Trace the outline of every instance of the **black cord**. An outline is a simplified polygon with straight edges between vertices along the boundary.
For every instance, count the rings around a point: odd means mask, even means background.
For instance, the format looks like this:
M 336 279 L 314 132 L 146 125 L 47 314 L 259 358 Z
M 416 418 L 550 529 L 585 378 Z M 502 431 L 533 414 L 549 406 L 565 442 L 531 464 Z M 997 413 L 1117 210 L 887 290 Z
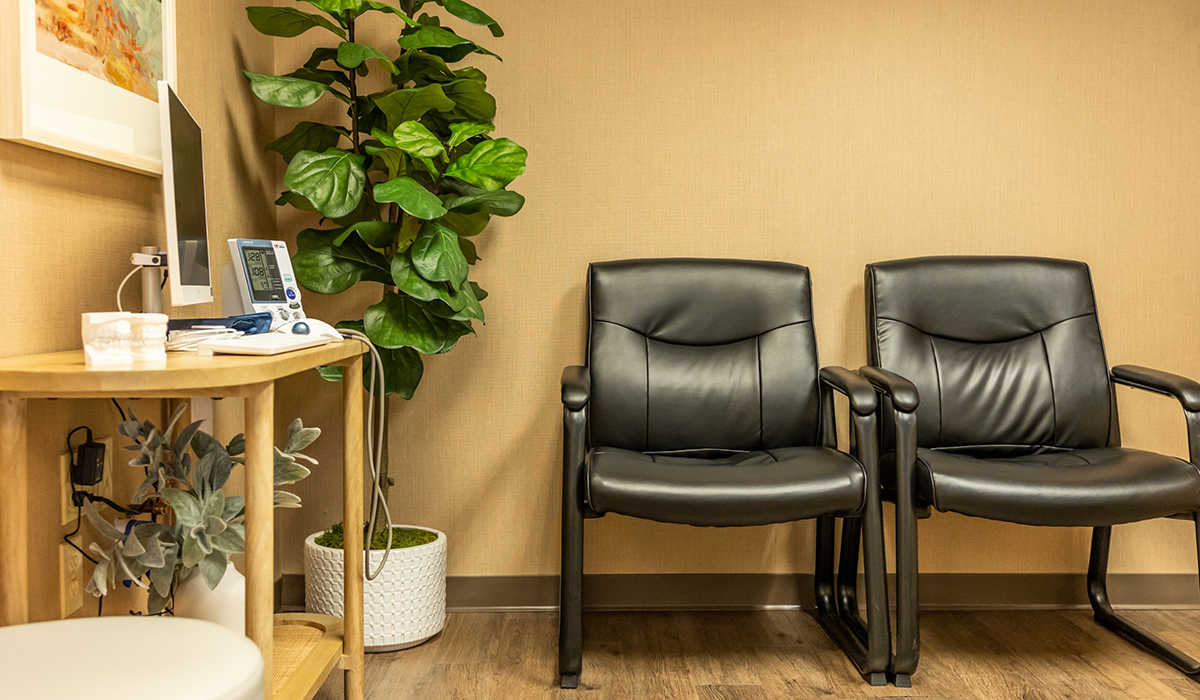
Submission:
M 84 498 L 93 503 L 100 502 L 116 511 L 126 515 L 135 516 L 140 515 L 142 511 L 133 510 L 122 506 L 109 499 L 86 492 L 77 492 L 80 497 Z
M 63 537 L 64 541 L 75 549 L 85 558 L 94 564 L 94 565 L 99 563 L 90 556 L 82 549 L 69 539 L 77 534 L 81 527 L 82 522 L 81 505 L 77 505 L 77 520 L 75 529 L 70 533 Z M 73 490 L 73 494 L 78 494 L 79 492 Z
M 123 423 L 128 421 L 127 417 L 125 413 L 119 403 L 115 398 L 110 398 L 113 404 L 121 415 L 122 421 Z
M 71 455 L 71 466 L 75 467 L 75 450 L 71 444 L 71 440 L 74 434 L 81 430 L 86 430 L 87 432 L 86 442 L 88 443 L 92 442 L 93 434 L 89 427 L 81 425 L 75 428 L 68 433 L 67 442 L 68 451 Z

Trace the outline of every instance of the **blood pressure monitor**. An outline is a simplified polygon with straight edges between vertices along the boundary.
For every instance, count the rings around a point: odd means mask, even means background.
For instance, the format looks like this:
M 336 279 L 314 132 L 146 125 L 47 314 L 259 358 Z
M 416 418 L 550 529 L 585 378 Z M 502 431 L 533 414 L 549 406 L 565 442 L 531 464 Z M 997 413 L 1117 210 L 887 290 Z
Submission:
M 247 239 L 230 239 L 228 242 L 232 261 L 231 272 L 236 281 L 238 292 L 236 298 L 228 284 L 225 285 L 225 312 L 229 315 L 267 312 L 272 315 L 272 329 L 290 321 L 306 318 L 301 303 L 300 291 L 293 272 L 286 243 L 282 241 Z M 240 297 L 240 308 L 230 304 Z

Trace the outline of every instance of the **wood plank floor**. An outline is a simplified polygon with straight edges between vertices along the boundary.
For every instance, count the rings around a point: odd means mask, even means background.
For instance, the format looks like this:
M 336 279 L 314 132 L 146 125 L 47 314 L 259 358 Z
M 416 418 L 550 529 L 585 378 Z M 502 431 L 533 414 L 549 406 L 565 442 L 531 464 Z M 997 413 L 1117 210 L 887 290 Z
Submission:
M 366 697 L 379 700 L 602 699 L 762 700 L 780 698 L 845 698 L 904 697 L 984 700 L 1131 699 L 1200 699 L 1200 685 L 1094 623 L 1087 611 L 986 611 L 922 613 L 922 662 L 911 689 L 867 686 L 808 613 L 790 611 L 761 612 L 654 612 L 585 614 L 584 669 L 579 690 L 568 691 L 557 688 L 557 616 L 553 613 L 452 613 L 442 634 L 420 647 L 393 653 L 366 656 Z M 1137 611 L 1129 616 L 1188 653 L 1200 656 L 1200 611 Z M 335 673 L 316 696 L 318 700 L 342 699 L 341 676 Z

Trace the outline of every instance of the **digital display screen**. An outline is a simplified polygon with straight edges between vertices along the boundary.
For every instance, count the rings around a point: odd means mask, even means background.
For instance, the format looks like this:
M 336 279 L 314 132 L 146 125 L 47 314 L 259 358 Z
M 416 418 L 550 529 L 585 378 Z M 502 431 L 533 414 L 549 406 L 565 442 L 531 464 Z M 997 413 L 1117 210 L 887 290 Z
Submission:
M 283 303 L 285 299 L 283 285 L 274 250 L 268 247 L 243 247 L 242 251 L 244 271 L 247 277 L 252 298 L 255 303 Z

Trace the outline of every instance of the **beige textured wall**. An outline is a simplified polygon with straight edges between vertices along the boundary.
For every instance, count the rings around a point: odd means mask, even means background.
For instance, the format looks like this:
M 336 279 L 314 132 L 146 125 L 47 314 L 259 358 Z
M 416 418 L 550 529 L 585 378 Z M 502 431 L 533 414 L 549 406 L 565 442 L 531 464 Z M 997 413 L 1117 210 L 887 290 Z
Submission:
M 115 288 L 129 269 L 129 253 L 146 244 L 165 246 L 160 180 L 0 140 L 0 238 L 5 248 L 0 260 L 0 306 L 6 310 L 6 321 L 0 325 L 0 357 L 80 348 L 80 313 L 115 309 Z M 247 61 L 271 61 L 272 42 L 257 37 L 246 21 L 241 4 L 180 2 L 178 92 L 204 130 L 210 236 L 216 241 L 232 235 L 274 235 L 274 215 L 261 200 L 274 186 L 274 171 L 263 169 L 255 146 L 270 129 L 271 110 L 250 103 L 238 72 Z M 125 440 L 114 431 L 120 417 L 108 401 L 31 401 L 29 415 L 31 619 L 38 620 L 58 618 L 58 546 L 65 531 L 60 523 L 58 465 L 67 431 L 81 423 L 94 427 L 97 437 L 114 436 L 119 448 Z M 117 456 L 118 491 L 130 496 L 141 478 L 122 463 L 130 454 L 121 449 Z M 121 614 L 137 604 L 123 589 L 105 605 L 105 613 Z M 219 314 L 219 304 L 175 310 L 180 316 Z M 161 421 L 161 402 L 139 401 L 138 412 Z M 125 289 L 125 307 L 139 308 L 137 279 Z M 88 597 L 80 614 L 95 615 L 96 602 Z M 221 265 L 229 256 L 217 246 L 213 263 Z M 85 545 L 93 536 L 86 524 L 79 540 Z
M 1109 0 L 954 2 L 932 0 L 764 2 L 604 2 L 491 0 L 483 5 L 509 33 L 504 39 L 472 34 L 506 60 L 483 62 L 500 105 L 497 130 L 529 148 L 529 171 L 512 186 L 529 198 L 521 215 L 497 223 L 479 239 L 483 260 L 473 274 L 488 291 L 488 324 L 449 355 L 430 359 L 416 399 L 397 403 L 392 425 L 393 510 L 399 521 L 438 527 L 449 534 L 451 575 L 554 574 L 558 567 L 560 443 L 559 371 L 583 358 L 584 272 L 589 261 L 642 256 L 727 256 L 794 261 L 813 269 L 817 335 L 824 362 L 856 367 L 865 361 L 862 272 L 870 261 L 931 254 L 1028 254 L 1083 259 L 1093 267 L 1111 363 L 1136 362 L 1200 377 L 1193 281 L 1200 269 L 1195 238 L 1200 206 L 1200 5 L 1191 0 Z M 611 516 L 587 523 L 587 572 L 811 572 L 812 524 L 742 529 L 695 529 Z M 1079 572 L 1086 566 L 1087 530 L 1044 530 L 938 515 L 921 525 L 923 570 L 934 572 Z M 1152 572 L 1195 571 L 1190 525 L 1162 521 L 1117 529 L 1113 570 Z M 1120 390 L 1126 444 L 1185 454 L 1182 418 L 1170 400 Z M 286 570 L 300 571 L 300 537 L 338 518 L 337 475 L 329 471 L 300 486 L 306 509 L 283 516 Z M 314 379 L 290 381 L 280 395 L 331 406 L 302 406 L 306 421 L 335 426 L 337 396 Z M 308 295 L 305 306 L 332 321 L 349 315 L 352 304 Z M 312 45 L 280 41 L 276 64 L 285 71 Z M 280 235 L 294 235 L 298 221 L 282 216 Z M 278 127 L 288 129 L 298 116 L 280 109 Z M 335 460 L 332 438 L 323 455 Z

